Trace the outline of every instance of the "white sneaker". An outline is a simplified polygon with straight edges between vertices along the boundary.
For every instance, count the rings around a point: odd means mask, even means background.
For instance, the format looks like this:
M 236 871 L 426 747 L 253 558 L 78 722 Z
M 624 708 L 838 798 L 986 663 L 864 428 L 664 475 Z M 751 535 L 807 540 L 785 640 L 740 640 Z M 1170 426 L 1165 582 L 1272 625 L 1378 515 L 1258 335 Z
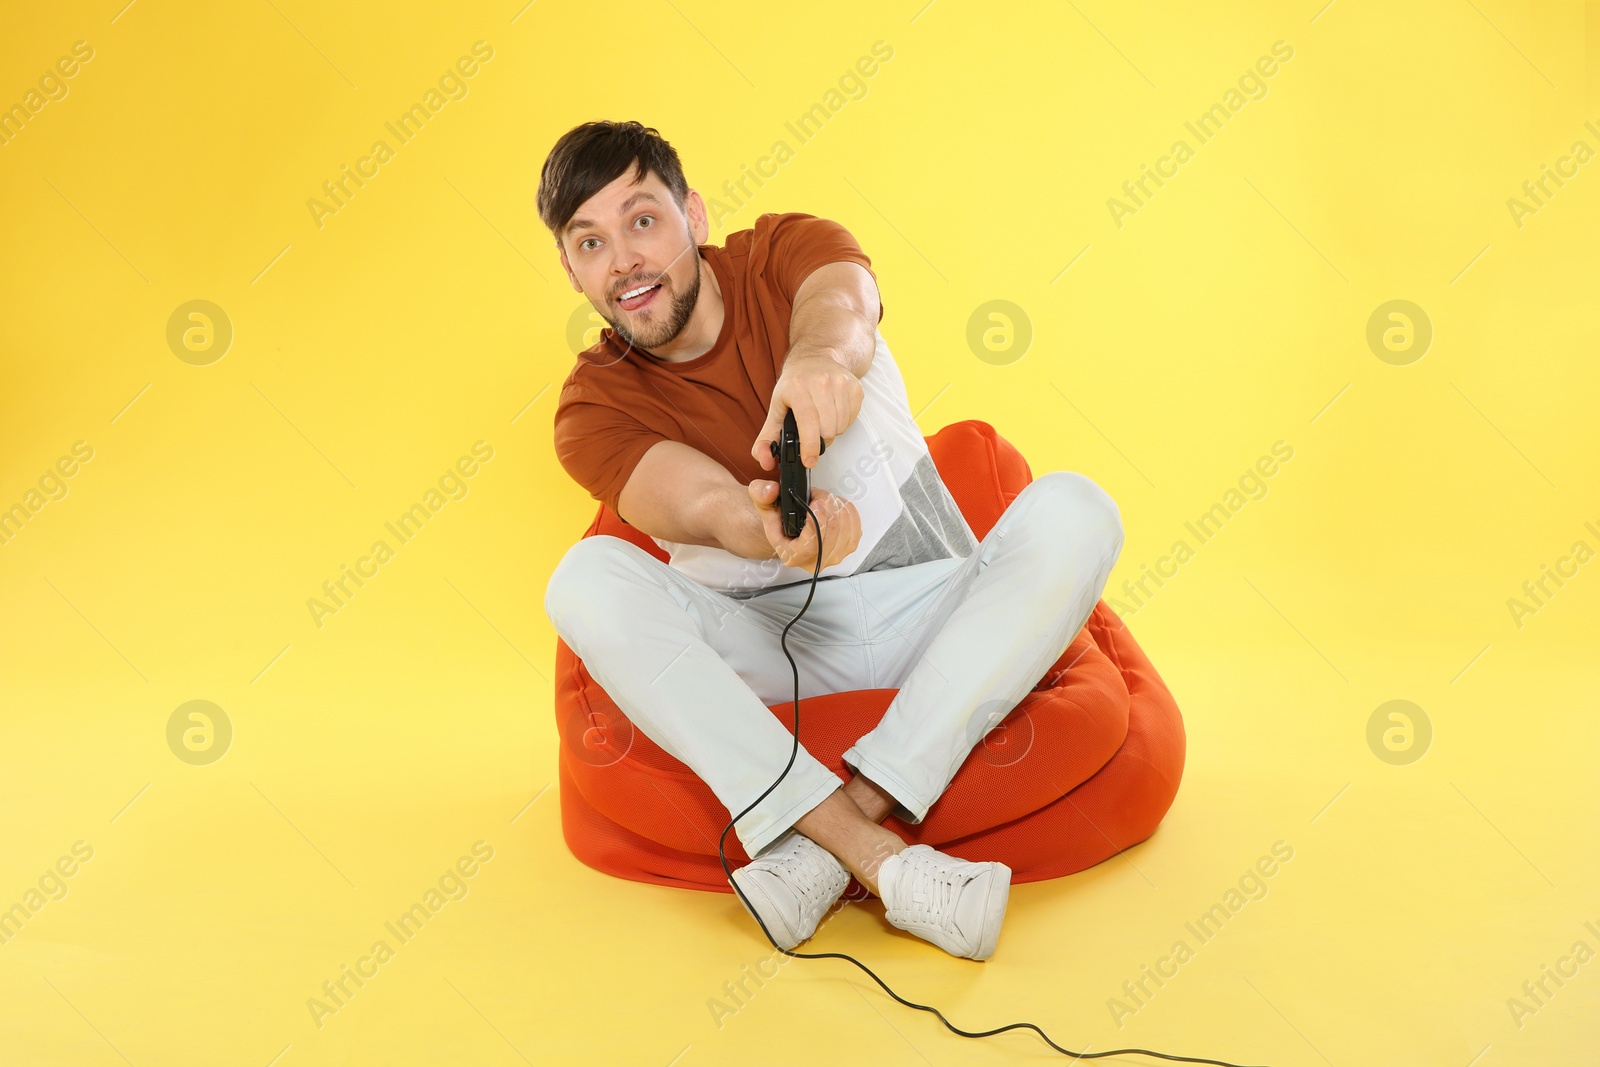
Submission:
M 831 853 L 801 833 L 792 829 L 762 855 L 734 871 L 732 876 L 738 890 L 742 890 L 741 903 L 765 927 L 780 948 L 790 949 L 812 936 L 822 918 L 840 897 L 850 881 L 851 874 Z
M 984 960 L 994 952 L 1007 904 L 1012 870 L 999 861 L 971 862 L 946 855 L 925 844 L 914 844 L 882 861 L 877 876 L 887 920 L 894 926 L 928 940 L 956 956 Z

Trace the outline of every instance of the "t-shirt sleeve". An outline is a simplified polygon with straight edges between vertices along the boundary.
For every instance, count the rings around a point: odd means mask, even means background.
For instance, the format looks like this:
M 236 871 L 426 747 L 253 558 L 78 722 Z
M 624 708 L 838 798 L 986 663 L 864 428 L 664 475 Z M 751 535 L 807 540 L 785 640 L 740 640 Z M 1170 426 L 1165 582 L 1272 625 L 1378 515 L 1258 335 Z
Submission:
M 789 213 L 776 217 L 769 239 L 768 273 L 777 289 L 792 303 L 804 279 L 817 268 L 835 262 L 856 262 L 876 278 L 870 260 L 853 236 L 844 226 L 832 220 L 800 213 Z M 878 321 L 882 321 L 883 311 L 880 291 L 880 309 Z
M 554 447 L 561 465 L 575 481 L 620 518 L 617 499 L 640 459 L 654 444 L 667 439 L 613 406 L 586 401 L 561 403 L 555 418 Z

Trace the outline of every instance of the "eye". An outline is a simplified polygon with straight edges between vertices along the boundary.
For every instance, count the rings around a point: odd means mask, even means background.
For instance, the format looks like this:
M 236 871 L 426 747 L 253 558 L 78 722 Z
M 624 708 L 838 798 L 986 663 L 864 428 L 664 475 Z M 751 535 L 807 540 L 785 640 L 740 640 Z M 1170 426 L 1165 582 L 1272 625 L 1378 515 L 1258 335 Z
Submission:
M 648 215 L 643 215 L 637 220 L 636 224 L 641 223 L 649 222 L 653 222 L 653 217 Z
M 580 242 L 579 246 L 580 250 L 586 251 L 591 250 L 586 247 L 590 242 L 596 240 L 593 238 L 588 238 Z

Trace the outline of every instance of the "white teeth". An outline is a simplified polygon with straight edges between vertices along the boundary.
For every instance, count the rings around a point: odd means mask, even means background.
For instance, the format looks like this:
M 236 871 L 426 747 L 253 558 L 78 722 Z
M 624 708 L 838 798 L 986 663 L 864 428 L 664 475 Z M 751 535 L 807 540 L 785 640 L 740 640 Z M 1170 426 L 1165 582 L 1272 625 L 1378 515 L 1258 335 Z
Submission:
M 651 283 L 653 284 L 640 287 L 623 294 L 620 299 L 627 300 L 642 294 L 649 290 L 654 288 L 657 283 Z

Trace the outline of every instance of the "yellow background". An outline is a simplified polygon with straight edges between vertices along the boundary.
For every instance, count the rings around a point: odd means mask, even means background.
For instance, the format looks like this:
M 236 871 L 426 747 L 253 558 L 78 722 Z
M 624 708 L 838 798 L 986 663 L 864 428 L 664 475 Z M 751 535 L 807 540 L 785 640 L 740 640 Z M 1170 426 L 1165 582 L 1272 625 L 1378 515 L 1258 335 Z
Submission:
M 584 120 L 636 118 L 663 131 L 707 198 L 787 139 L 795 156 L 714 231 L 712 241 L 772 210 L 837 218 L 873 258 L 887 310 L 882 323 L 925 433 L 969 417 L 989 421 L 1041 471 L 1081 470 L 1116 497 L 1128 536 L 1107 596 L 1154 563 L 1280 439 L 1295 457 L 1128 622 L 1180 702 L 1190 745 L 1182 790 L 1154 838 L 1086 873 L 1015 889 L 998 954 L 979 966 L 887 928 L 875 903 L 846 909 L 807 947 L 857 953 L 898 990 L 974 1030 L 1031 1019 L 1069 1048 L 1139 1047 L 1258 1065 L 1589 1063 L 1600 1040 L 1600 962 L 1590 961 L 1519 1027 L 1506 1002 L 1582 942 L 1600 952 L 1596 696 L 1600 563 L 1590 562 L 1519 629 L 1506 601 L 1600 525 L 1595 302 L 1600 162 L 1589 162 L 1519 228 L 1506 203 L 1600 124 L 1600 7 L 1502 0 L 1191 5 L 834 3 L 789 9 L 719 2 L 346 5 L 108 2 L 9 6 L 0 29 L 0 105 L 16 103 L 81 39 L 95 54 L 1 151 L 0 508 L 19 502 L 78 440 L 94 454 L 0 551 L 0 908 L 21 900 L 78 840 L 94 854 L 0 951 L 0 1058 L 7 1064 L 795 1063 L 994 1064 L 1060 1060 L 1027 1031 L 971 1042 L 894 1003 L 848 963 L 793 960 L 719 1027 L 707 1002 L 773 952 L 733 897 L 621 882 L 576 863 L 561 839 L 545 579 L 596 509 L 553 459 L 550 420 L 579 306 L 532 207 L 541 163 L 559 134 Z M 478 840 L 495 850 L 454 900 L 319 1029 L 305 1005 Z M 1118 1030 L 1107 1005 L 1279 840 L 1295 853 L 1254 900 Z M 316 223 L 307 204 L 480 39 L 494 56 L 337 214 Z M 305 605 L 481 440 L 494 459 L 320 628 Z M 1422 306 L 1435 332 L 1424 358 L 1394 367 L 1366 346 L 1368 316 L 1394 298 Z M 187 700 L 214 701 L 234 725 L 224 759 L 192 767 L 167 748 L 167 720 Z M 235 333 L 223 359 L 195 367 L 167 347 L 168 317 L 196 298 L 221 306 Z M 1423 759 L 1392 766 L 1367 747 L 1368 717 L 1394 698 L 1421 706 L 1434 733 Z M 996 298 L 1023 308 L 1034 337 L 1022 358 L 995 366 L 967 347 L 968 316 Z M 1207 145 L 1184 130 L 1280 39 L 1295 53 Z M 880 40 L 894 53 L 803 146 L 786 129 Z M 1119 228 L 1106 203 L 1183 136 L 1196 156 Z

